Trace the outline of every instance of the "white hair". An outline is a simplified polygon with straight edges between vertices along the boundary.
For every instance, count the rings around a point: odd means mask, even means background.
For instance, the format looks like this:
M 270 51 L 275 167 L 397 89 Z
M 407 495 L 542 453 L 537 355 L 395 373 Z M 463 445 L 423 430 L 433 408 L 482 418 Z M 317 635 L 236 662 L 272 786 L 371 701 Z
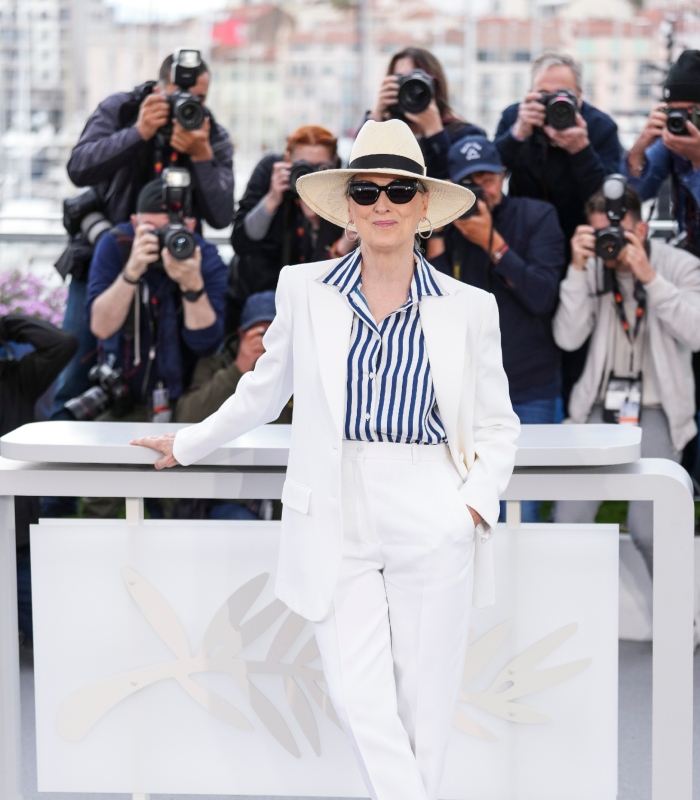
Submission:
M 551 52 L 546 52 L 541 55 L 532 63 L 531 72 L 533 84 L 537 75 L 553 67 L 564 66 L 572 70 L 574 75 L 577 89 L 582 89 L 582 70 L 581 65 L 569 56 L 562 54 Z

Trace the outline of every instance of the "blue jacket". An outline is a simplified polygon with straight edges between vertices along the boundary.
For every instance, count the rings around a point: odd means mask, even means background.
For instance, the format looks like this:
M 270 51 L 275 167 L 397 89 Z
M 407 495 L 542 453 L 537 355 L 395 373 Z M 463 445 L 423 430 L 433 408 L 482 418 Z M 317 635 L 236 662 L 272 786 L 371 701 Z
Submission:
M 451 224 L 445 231 L 446 259 L 433 259 L 435 267 L 469 284 L 493 293 L 499 308 L 503 361 L 510 387 L 511 401 L 515 403 L 557 397 L 560 391 L 560 351 L 555 344 L 552 333 L 552 318 L 558 302 L 558 288 L 567 268 L 564 237 L 558 222 L 555 209 L 548 203 L 527 198 L 513 198 L 505 196 L 493 212 L 494 227 L 510 247 L 497 264 L 492 263 L 483 249 L 467 239 Z
M 661 183 L 670 175 L 672 179 L 674 199 L 674 212 L 680 230 L 687 230 L 686 248 L 700 257 L 700 169 L 694 170 L 689 160 L 668 150 L 660 138 L 645 151 L 646 160 L 640 176 L 632 175 L 628 169 L 626 157 L 622 159 L 621 170 L 630 180 L 630 186 L 645 200 L 656 196 Z
M 549 201 L 556 208 L 561 227 L 568 243 L 578 225 L 585 223 L 584 204 L 602 185 L 605 176 L 618 171 L 621 152 L 616 123 L 606 114 L 583 101 L 580 112 L 587 125 L 590 144 L 579 153 L 572 155 L 550 144 L 542 129 L 535 129 L 533 136 L 521 143 L 512 136 L 511 129 L 517 118 L 519 104 L 514 104 L 505 109 L 496 132 L 495 141 L 504 164 L 510 172 L 509 195 L 527 197 Z
M 216 247 L 195 235 L 202 252 L 202 275 L 208 298 L 216 314 L 216 322 L 210 327 L 198 330 L 190 330 L 185 327 L 179 287 L 167 275 L 162 269 L 149 269 L 141 279 L 143 300 L 143 284 L 147 289 L 149 301 L 141 303 L 140 326 L 140 365 L 134 365 L 135 337 L 130 329 L 131 314 L 122 330 L 100 344 L 102 358 L 111 353 L 116 355 L 116 366 L 122 368 L 135 402 L 150 404 L 152 390 L 160 379 L 168 389 L 171 399 L 177 399 L 182 393 L 183 387 L 197 358 L 215 351 L 223 339 L 225 296 L 227 281 L 227 269 L 218 254 Z M 124 255 L 115 235 L 110 232 L 100 238 L 95 249 L 89 273 L 86 310 L 89 321 L 94 300 L 113 283 L 124 267 Z M 154 338 L 156 343 L 155 360 L 147 375 L 149 353 Z M 130 222 L 117 226 L 128 237 L 134 237 L 134 229 Z M 150 335 L 153 328 L 155 336 Z

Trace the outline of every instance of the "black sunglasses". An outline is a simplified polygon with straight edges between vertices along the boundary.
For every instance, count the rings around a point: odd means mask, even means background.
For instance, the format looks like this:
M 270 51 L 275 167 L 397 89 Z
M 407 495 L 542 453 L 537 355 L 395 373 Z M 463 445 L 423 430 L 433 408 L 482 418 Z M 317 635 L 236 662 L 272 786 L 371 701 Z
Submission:
M 418 181 L 414 179 L 406 179 L 402 180 L 395 180 L 384 186 L 380 186 L 370 181 L 350 181 L 348 185 L 348 194 L 354 201 L 360 205 L 366 206 L 375 204 L 378 200 L 381 192 L 385 192 L 390 202 L 397 204 L 406 204 L 414 198 L 418 190 Z

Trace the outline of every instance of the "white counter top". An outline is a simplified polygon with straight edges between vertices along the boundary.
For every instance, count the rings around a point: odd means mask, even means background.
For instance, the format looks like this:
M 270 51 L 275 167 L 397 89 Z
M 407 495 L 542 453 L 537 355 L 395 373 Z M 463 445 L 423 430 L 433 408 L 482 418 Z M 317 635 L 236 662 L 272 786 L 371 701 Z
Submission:
M 132 438 L 175 431 L 186 425 L 156 423 L 84 422 L 55 421 L 27 424 L 0 438 L 0 457 L 27 462 L 104 464 L 152 464 L 157 459 L 154 451 L 128 445 Z M 622 425 L 524 425 L 519 439 L 516 467 L 599 466 L 630 463 L 639 459 L 641 451 L 641 428 Z M 290 425 L 266 425 L 228 443 L 197 464 L 203 465 L 269 467 L 286 467 L 290 437 Z

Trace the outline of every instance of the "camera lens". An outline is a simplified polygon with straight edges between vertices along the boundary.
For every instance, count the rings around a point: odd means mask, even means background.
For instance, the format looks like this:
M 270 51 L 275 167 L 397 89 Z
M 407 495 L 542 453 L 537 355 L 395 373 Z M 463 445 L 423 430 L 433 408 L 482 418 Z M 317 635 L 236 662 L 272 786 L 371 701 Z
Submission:
M 165 246 L 173 257 L 179 260 L 185 260 L 191 257 L 195 251 L 196 247 L 196 243 L 193 235 L 183 227 L 179 225 L 175 225 L 165 233 L 164 240 Z
M 102 413 L 106 410 L 109 404 L 109 399 L 106 393 L 98 386 L 93 386 L 77 397 L 70 399 L 65 403 L 64 407 L 73 417 L 76 421 L 90 421 L 94 420 Z
M 563 130 L 574 126 L 576 117 L 576 106 L 569 97 L 558 95 L 550 101 L 547 107 L 547 123 L 557 130 Z
M 206 116 L 206 112 L 200 102 L 191 95 L 187 94 L 185 96 L 175 97 L 173 113 L 180 125 L 187 130 L 196 130 L 202 127 Z
M 430 86 L 420 79 L 410 79 L 401 86 L 398 97 L 400 107 L 406 112 L 411 113 L 419 113 L 425 110 L 430 104 L 432 97 L 432 92 Z
M 667 120 L 667 128 L 669 132 L 675 135 L 688 135 L 688 131 L 686 125 L 687 115 L 685 111 L 679 109 L 668 112 Z
M 605 229 L 596 233 L 595 253 L 601 258 L 605 260 L 611 260 L 618 257 L 626 241 L 621 230 Z

